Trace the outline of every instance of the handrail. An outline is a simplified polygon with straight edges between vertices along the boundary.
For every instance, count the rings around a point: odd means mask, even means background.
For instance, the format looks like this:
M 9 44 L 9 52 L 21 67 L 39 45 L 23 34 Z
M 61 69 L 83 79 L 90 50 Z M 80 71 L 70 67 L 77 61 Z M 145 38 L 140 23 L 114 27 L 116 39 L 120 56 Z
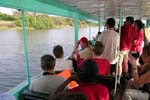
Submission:
M 24 10 L 21 10 L 22 18 L 22 30 L 24 37 L 24 50 L 25 62 L 26 72 L 26 76 L 28 83 L 29 86 L 30 84 L 30 76 L 29 69 L 28 56 L 27 42 L 26 28 L 25 15 L 25 14 Z

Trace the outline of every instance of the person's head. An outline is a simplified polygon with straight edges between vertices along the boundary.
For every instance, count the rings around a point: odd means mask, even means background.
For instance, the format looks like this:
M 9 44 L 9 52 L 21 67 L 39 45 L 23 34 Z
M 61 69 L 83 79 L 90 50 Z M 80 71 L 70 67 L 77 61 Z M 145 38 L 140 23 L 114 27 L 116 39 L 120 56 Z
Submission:
M 57 45 L 53 47 L 53 53 L 56 58 L 63 58 L 64 54 L 63 49 L 63 47 L 59 45 Z
M 98 70 L 97 64 L 94 60 L 90 59 L 88 59 L 84 61 L 82 65 L 81 79 L 81 81 L 85 83 L 90 83 L 88 84 L 95 82 L 97 82 Z
M 44 71 L 49 70 L 53 70 L 55 65 L 55 59 L 52 55 L 46 54 L 47 55 L 43 55 L 41 58 L 41 67 Z
M 89 43 L 87 38 L 85 37 L 83 37 L 79 40 L 81 48 L 84 49 L 89 46 Z
M 144 25 L 141 20 L 136 20 L 134 23 L 135 28 L 139 31 L 142 29 L 144 29 Z
M 143 49 L 143 52 L 141 56 L 144 63 L 150 63 L 150 43 L 149 45 L 145 45 Z
M 115 26 L 115 19 L 113 18 L 108 18 L 106 23 L 107 27 L 112 28 L 116 27 Z
M 103 53 L 104 49 L 104 44 L 103 46 L 102 42 L 98 41 L 95 42 L 97 43 L 95 43 L 93 48 L 93 52 L 95 56 L 99 56 Z
M 134 22 L 134 18 L 132 16 L 128 16 L 127 18 L 126 16 L 126 23 L 128 23 L 133 24 Z
M 98 35 L 102 34 L 100 33 L 102 32 L 98 32 Z
M 54 95 L 49 98 L 49 100 L 87 100 L 87 98 L 85 94 L 76 92 L 64 92 L 57 95 Z

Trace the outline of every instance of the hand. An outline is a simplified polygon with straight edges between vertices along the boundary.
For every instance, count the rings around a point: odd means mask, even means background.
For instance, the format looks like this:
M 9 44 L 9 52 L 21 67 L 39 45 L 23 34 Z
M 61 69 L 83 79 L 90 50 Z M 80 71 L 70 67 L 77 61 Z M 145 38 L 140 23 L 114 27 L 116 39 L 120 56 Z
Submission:
M 80 41 L 77 41 L 75 45 L 75 48 L 78 48 L 80 43 Z

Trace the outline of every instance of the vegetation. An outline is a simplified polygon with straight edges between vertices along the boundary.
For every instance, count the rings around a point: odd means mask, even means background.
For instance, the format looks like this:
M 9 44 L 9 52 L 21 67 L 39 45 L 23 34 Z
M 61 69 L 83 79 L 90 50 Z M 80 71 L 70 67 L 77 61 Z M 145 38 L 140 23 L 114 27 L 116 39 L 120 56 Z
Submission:
M 74 25 L 73 19 L 69 18 L 62 17 L 50 16 L 41 14 L 33 13 L 26 13 L 26 27 L 36 29 L 49 29 L 60 28 L 69 27 L 73 27 Z M 21 15 L 19 11 L 18 11 L 14 13 L 14 15 L 1 14 L 0 12 L 0 18 L 1 22 L 4 21 L 2 22 L 6 22 L 5 24 L 0 23 L 0 26 L 4 26 L 7 27 L 7 22 L 8 21 L 10 23 L 11 20 L 11 26 L 10 24 L 8 25 L 9 27 L 7 28 L 10 28 L 10 26 L 13 27 L 20 27 L 22 26 L 21 19 Z M 79 27 L 87 27 L 89 25 L 96 26 L 96 24 L 94 23 L 86 22 L 88 21 L 79 20 Z

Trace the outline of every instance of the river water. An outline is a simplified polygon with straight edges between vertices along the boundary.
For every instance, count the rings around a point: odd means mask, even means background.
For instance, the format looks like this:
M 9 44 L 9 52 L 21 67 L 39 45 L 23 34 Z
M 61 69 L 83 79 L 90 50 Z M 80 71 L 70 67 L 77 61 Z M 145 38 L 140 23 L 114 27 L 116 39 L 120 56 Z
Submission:
M 22 82 L 26 79 L 25 76 L 25 64 L 24 59 L 23 40 L 23 36 L 22 31 L 10 30 L 1 30 L 0 33 L 0 93 L 6 92 L 18 84 Z M 63 46 L 65 54 L 65 56 L 69 56 L 71 53 L 73 49 L 74 43 L 74 31 L 71 27 L 70 29 L 59 29 L 49 30 L 27 31 L 28 54 L 29 58 L 30 74 L 31 76 L 35 76 L 37 74 L 41 72 L 40 65 L 40 57 L 44 54 L 52 54 L 52 50 L 53 46 L 58 44 Z M 83 29 L 79 29 L 79 38 L 83 36 L 89 38 L 89 32 L 89 28 L 81 28 Z M 91 30 L 91 34 L 90 38 L 92 39 L 93 36 L 96 36 L 98 28 L 96 27 L 92 27 L 90 30 Z

